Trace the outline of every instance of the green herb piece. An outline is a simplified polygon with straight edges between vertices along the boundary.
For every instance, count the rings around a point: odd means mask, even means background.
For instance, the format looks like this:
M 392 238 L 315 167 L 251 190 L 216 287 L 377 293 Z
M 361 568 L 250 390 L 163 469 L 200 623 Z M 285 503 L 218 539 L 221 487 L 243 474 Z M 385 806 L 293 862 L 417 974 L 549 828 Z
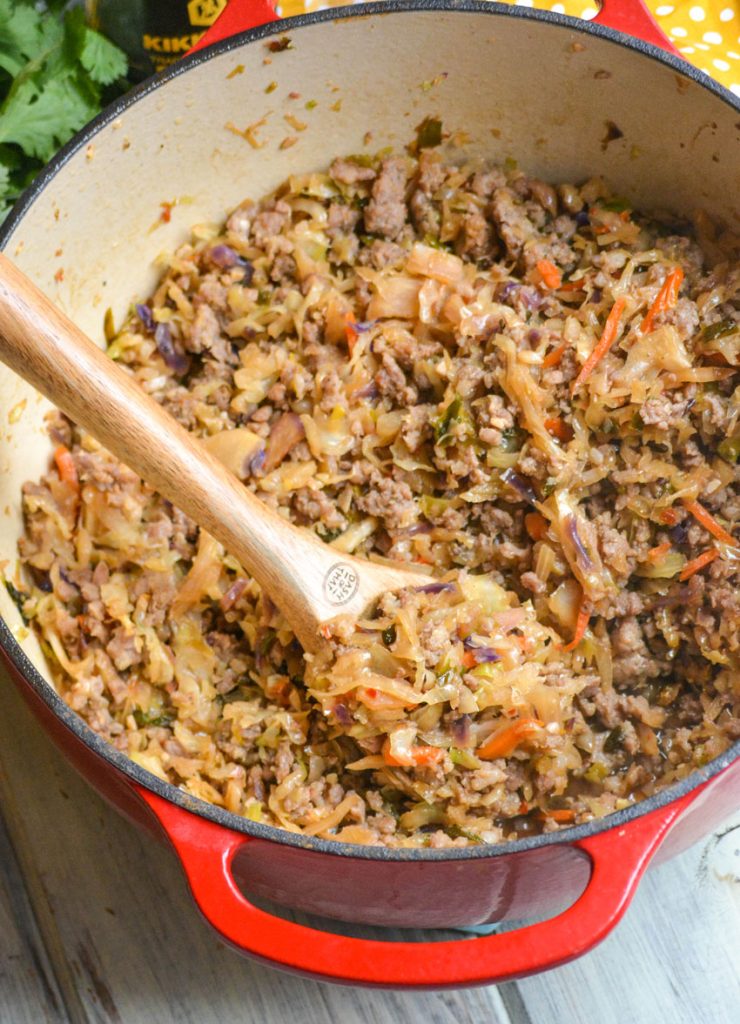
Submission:
M 155 712 L 145 712 L 139 708 L 133 710 L 133 716 L 138 727 L 142 728 L 149 727 L 169 727 L 177 718 L 175 711 Z
M 264 92 L 268 95 L 277 89 L 277 81 L 271 81 L 265 88 Z
M 612 212 L 623 212 L 632 208 L 628 200 L 623 197 L 616 196 L 608 200 L 602 201 L 601 205 L 603 209 Z
M 306 110 L 311 110 L 315 109 L 317 105 L 317 101 L 313 99 L 306 102 L 305 107 Z
M 502 440 L 500 446 L 504 452 L 510 453 L 519 451 L 522 447 L 526 438 L 525 432 L 516 427 L 505 429 L 502 433 Z
M 385 645 L 389 647 L 396 641 L 397 635 L 397 631 L 395 625 L 391 625 L 382 632 L 382 638 Z
M 460 396 L 456 395 L 444 411 L 436 418 L 431 421 L 434 433 L 435 444 L 444 447 L 450 444 L 466 440 L 473 436 L 474 428 L 472 419 Z
M 449 243 L 443 242 L 438 238 L 430 234 L 426 234 L 423 240 L 423 244 L 432 248 L 450 253 L 453 253 L 453 246 Z
M 9 580 L 4 580 L 7 591 L 17 608 L 23 620 L 26 624 L 30 621 L 24 612 L 23 607 L 28 595 L 17 589 Z
M 86 24 L 84 12 L 80 7 L 64 12 L 62 3 L 40 5 L 31 0 L 0 0 L 0 219 L 59 147 L 101 110 L 102 106 L 129 85 L 124 78 L 127 68 L 127 59 L 120 49 Z
M 444 830 L 450 838 L 464 838 L 473 844 L 480 845 L 485 841 L 476 833 L 455 824 L 444 826 Z
M 453 763 L 457 765 L 471 770 L 475 770 L 483 767 L 483 762 L 470 751 L 453 747 L 449 749 L 449 755 Z
M 603 744 L 603 750 L 607 753 L 615 752 L 619 747 L 623 739 L 623 730 L 621 725 L 613 729 L 609 734 Z
M 319 524 L 316 528 L 316 533 L 325 543 L 329 543 L 342 534 L 343 530 L 341 527 L 330 528 Z
M 702 332 L 702 338 L 706 341 L 712 341 L 729 335 L 737 332 L 740 328 L 740 324 L 734 320 L 729 318 L 717 322 L 705 328 Z
M 448 508 L 457 506 L 458 502 L 456 498 L 435 497 L 431 495 L 422 495 L 419 500 L 419 506 L 422 513 L 425 517 L 431 520 L 441 517 Z
M 731 437 L 724 440 L 718 445 L 718 454 L 726 461 L 732 464 L 736 464 L 740 459 L 740 431 Z
M 277 639 L 277 632 L 273 629 L 267 629 L 263 637 L 258 642 L 258 651 L 262 656 L 267 656 Z
M 437 667 L 437 685 L 442 686 L 456 683 L 460 678 L 460 666 L 457 664 L 449 664 L 452 660 L 452 654 L 445 656 Z
M 583 777 L 588 781 L 594 783 L 599 783 L 609 774 L 610 770 L 608 766 L 602 762 L 595 762 L 583 773 Z
M 417 137 L 416 141 L 417 149 L 432 148 L 440 145 L 442 141 L 442 121 L 438 118 L 426 117 L 417 128 Z

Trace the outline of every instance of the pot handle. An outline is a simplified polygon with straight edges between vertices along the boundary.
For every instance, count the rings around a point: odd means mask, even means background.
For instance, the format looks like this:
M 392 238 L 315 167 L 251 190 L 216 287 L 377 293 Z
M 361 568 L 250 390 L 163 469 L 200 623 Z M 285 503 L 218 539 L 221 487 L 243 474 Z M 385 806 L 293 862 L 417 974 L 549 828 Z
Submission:
M 601 6 L 599 13 L 592 19 L 593 23 L 613 29 L 654 45 L 675 56 L 681 57 L 680 53 L 658 25 L 643 0 L 600 0 Z
M 224 10 L 198 41 L 188 52 L 192 53 L 245 31 L 267 24 L 280 19 L 274 9 L 274 5 L 267 0 L 229 0 Z
M 141 798 L 148 804 L 181 860 L 191 890 L 199 909 L 221 938 L 241 952 L 274 967 L 333 982 L 391 987 L 436 988 L 498 983 L 558 966 L 587 952 L 610 933 L 626 911 L 641 876 L 676 819 L 694 798 L 694 793 L 624 825 L 572 843 L 591 861 L 591 875 L 584 891 L 568 909 L 551 919 L 501 934 L 439 942 L 402 942 L 359 939 L 328 933 L 279 918 L 253 905 L 237 886 L 230 867 L 240 847 L 254 840 L 182 809 L 141 787 L 136 787 Z
M 638 38 L 654 45 L 676 56 L 681 56 L 676 48 L 658 26 L 643 0 L 601 0 L 601 9 L 593 22 Z M 279 19 L 270 0 L 229 0 L 225 9 L 190 52 L 196 51 L 244 31 Z

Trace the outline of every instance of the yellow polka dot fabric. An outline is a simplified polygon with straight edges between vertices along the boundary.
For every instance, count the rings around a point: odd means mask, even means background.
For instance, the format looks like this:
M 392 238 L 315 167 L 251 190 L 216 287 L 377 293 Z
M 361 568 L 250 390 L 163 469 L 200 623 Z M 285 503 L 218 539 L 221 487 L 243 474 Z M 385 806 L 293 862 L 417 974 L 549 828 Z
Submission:
M 675 0 L 671 3 L 663 3 L 658 0 L 646 0 L 658 24 L 685 58 L 714 78 L 736 95 L 740 96 L 740 0 Z M 519 6 L 534 7 L 584 18 L 589 20 L 598 13 L 598 5 L 587 0 L 565 0 L 559 3 L 548 0 L 508 0 Z M 288 16 L 344 5 L 353 0 L 282 0 L 277 6 L 278 13 Z

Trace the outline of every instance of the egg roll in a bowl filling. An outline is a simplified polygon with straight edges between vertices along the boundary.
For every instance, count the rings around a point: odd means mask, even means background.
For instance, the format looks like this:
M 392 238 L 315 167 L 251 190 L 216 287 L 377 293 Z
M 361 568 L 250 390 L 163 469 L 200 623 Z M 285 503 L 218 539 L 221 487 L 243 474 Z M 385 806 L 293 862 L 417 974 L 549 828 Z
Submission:
M 105 319 L 109 355 L 268 504 L 339 552 L 416 567 L 419 587 L 386 596 L 359 621 L 334 620 L 319 655 L 305 655 L 279 611 L 232 555 L 59 413 L 50 422 L 55 456 L 46 477 L 23 488 L 25 531 L 12 592 L 43 646 L 59 693 L 91 727 L 144 768 L 199 798 L 247 818 L 311 836 L 396 847 L 488 844 L 569 827 L 626 807 L 709 762 L 740 736 L 740 500 L 738 495 L 740 284 L 737 239 L 698 211 L 689 221 L 661 211 L 639 212 L 601 180 L 551 184 L 529 176 L 511 160 L 499 167 L 439 154 L 440 124 L 428 119 L 409 151 L 338 158 L 323 172 L 296 174 L 265 199 L 243 201 L 222 225 L 194 225 L 190 239 L 161 260 L 159 285 L 149 299 L 139 296 L 122 326 Z

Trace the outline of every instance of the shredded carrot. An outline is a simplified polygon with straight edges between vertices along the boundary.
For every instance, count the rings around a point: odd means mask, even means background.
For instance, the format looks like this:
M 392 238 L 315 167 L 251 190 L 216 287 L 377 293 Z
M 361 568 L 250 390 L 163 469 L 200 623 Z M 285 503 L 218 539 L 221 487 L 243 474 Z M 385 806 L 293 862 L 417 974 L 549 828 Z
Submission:
M 332 632 L 331 627 L 327 624 L 322 624 L 319 628 L 319 632 L 324 639 L 328 640 L 332 637 Z
M 720 553 L 719 549 L 713 547 L 708 549 L 685 565 L 679 576 L 679 581 L 684 581 L 692 576 L 716 559 Z
M 678 515 L 675 509 L 671 508 L 665 508 L 660 514 L 659 518 L 662 523 L 672 526 L 677 524 L 678 520 Z
M 550 818 L 555 821 L 561 823 L 569 823 L 575 820 L 576 813 L 573 809 L 549 809 L 543 812 L 543 815 Z
M 669 540 L 650 549 L 646 555 L 647 560 L 654 564 L 660 561 L 668 552 L 672 546 Z
M 444 757 L 444 749 L 431 746 L 411 746 L 409 758 L 399 759 L 394 757 L 390 748 L 390 742 L 388 738 L 382 746 L 382 755 L 386 764 L 393 766 L 414 767 L 430 766 L 439 763 Z
M 683 271 L 680 267 L 676 267 L 667 276 L 657 296 L 641 324 L 641 329 L 644 334 L 653 330 L 653 322 L 656 316 L 671 309 L 675 306 L 680 288 L 684 275 Z
M 539 513 L 534 512 L 525 514 L 524 521 L 525 527 L 531 539 L 536 541 L 544 539 L 548 530 L 548 523 L 544 516 Z
M 544 358 L 542 364 L 543 368 L 549 368 L 557 366 L 562 360 L 567 348 L 567 343 L 563 343 L 548 353 Z
M 684 506 L 697 521 L 719 540 L 723 543 L 733 546 L 737 543 L 734 537 L 718 523 L 716 519 L 697 501 L 684 501 Z
M 519 806 L 518 811 L 518 815 L 526 815 L 529 811 L 529 806 L 526 801 L 522 801 Z
M 536 267 L 541 276 L 546 287 L 553 290 L 559 289 L 562 282 L 562 276 L 560 271 L 555 264 L 548 260 L 542 259 L 537 262 Z
M 467 669 L 470 669 L 475 667 L 477 663 L 474 655 L 472 651 L 465 650 L 463 654 L 461 659 L 463 667 Z
M 359 334 L 356 325 L 357 323 L 350 312 L 345 315 L 346 334 L 347 344 L 351 356 Z
M 583 365 L 572 387 L 572 393 L 588 379 L 595 367 L 608 352 L 616 340 L 620 322 L 625 306 L 625 298 L 619 298 L 614 304 L 608 317 L 601 337 L 591 354 Z
M 567 644 L 562 646 L 562 650 L 567 652 L 575 649 L 581 642 L 585 634 L 591 614 L 590 605 L 588 601 L 584 597 L 581 602 L 576 623 L 573 639 Z
M 522 743 L 532 739 L 539 735 L 544 723 L 535 718 L 522 718 L 504 727 L 492 735 L 476 752 L 477 756 L 484 759 L 494 759 L 508 756 Z
M 582 278 L 574 281 L 563 282 L 558 289 L 565 292 L 585 290 L 586 280 Z
M 79 481 L 74 461 L 70 452 L 65 445 L 60 445 L 55 449 L 54 456 L 54 460 L 61 480 L 67 484 L 75 491 L 79 492 Z
M 544 426 L 548 432 L 559 440 L 565 442 L 572 440 L 573 436 L 573 428 L 560 417 L 552 417 L 544 420 Z

